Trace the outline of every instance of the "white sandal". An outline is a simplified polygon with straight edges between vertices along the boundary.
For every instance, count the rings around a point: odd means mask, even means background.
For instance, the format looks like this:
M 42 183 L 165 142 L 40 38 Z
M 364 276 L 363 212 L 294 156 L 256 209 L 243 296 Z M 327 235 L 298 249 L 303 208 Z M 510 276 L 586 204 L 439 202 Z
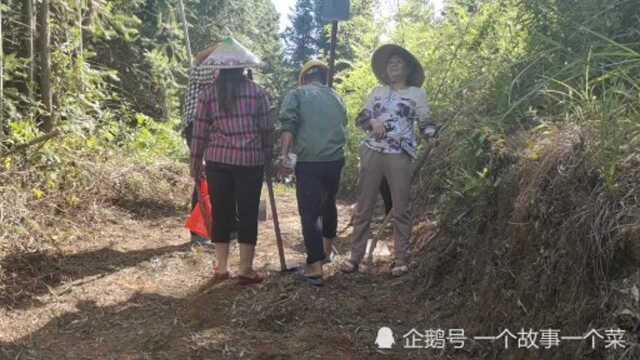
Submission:
M 409 270 L 407 265 L 401 265 L 399 266 L 394 266 L 391 271 L 392 275 L 396 277 L 398 277 L 407 274 Z
M 359 264 L 354 263 L 350 260 L 347 260 L 341 264 L 340 269 L 343 273 L 349 273 L 347 274 L 358 272 L 359 270 Z

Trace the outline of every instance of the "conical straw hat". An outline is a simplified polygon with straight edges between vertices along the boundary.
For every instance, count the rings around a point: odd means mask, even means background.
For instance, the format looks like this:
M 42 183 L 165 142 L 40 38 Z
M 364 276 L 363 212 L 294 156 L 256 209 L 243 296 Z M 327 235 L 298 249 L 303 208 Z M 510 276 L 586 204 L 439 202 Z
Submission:
M 244 68 L 255 67 L 259 66 L 261 63 L 260 59 L 236 40 L 231 37 L 227 37 L 217 46 L 205 60 L 201 65 L 210 65 L 218 69 Z

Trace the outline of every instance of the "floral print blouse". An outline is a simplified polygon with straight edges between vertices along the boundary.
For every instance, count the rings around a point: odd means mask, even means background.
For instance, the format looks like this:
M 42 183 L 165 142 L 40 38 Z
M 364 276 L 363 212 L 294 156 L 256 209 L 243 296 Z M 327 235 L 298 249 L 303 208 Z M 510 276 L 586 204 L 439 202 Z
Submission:
M 404 152 L 415 160 L 418 143 L 415 130 L 416 123 L 422 135 L 428 135 L 434 132 L 435 126 L 431 121 L 431 114 L 425 90 L 417 87 L 411 87 L 400 90 L 394 90 L 388 86 L 380 86 L 373 90 L 369 97 L 365 106 L 358 116 L 356 122 L 359 127 L 368 132 L 368 136 L 364 141 L 364 145 L 373 150 L 387 154 L 400 154 Z M 372 119 L 383 119 L 386 131 L 385 136 L 379 140 L 374 137 L 370 123 Z

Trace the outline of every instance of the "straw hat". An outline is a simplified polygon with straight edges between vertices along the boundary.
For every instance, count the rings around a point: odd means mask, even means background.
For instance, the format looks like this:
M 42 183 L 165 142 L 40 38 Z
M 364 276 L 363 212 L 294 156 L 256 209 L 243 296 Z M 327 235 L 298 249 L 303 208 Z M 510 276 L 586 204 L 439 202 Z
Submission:
M 299 74 L 298 83 L 299 85 L 303 85 L 303 79 L 306 74 L 310 71 L 315 68 L 320 68 L 328 72 L 329 68 L 326 64 L 320 61 L 316 60 L 311 60 L 304 64 L 304 65 Z
M 214 66 L 216 68 L 220 69 L 243 68 L 255 67 L 260 65 L 261 63 L 260 59 L 236 40 L 231 37 L 227 37 L 209 54 L 202 64 Z
M 216 46 L 211 46 L 206 49 L 194 55 L 193 58 L 192 62 L 193 66 L 197 66 L 203 63 L 214 50 L 215 50 Z
M 408 76 L 407 83 L 410 86 L 421 87 L 425 79 L 424 69 L 416 57 L 407 50 L 400 46 L 393 44 L 388 44 L 380 47 L 375 51 L 372 57 L 372 66 L 374 73 L 379 81 L 384 84 L 389 85 L 389 81 L 386 68 L 389 58 L 394 55 L 398 55 L 402 57 L 412 69 Z

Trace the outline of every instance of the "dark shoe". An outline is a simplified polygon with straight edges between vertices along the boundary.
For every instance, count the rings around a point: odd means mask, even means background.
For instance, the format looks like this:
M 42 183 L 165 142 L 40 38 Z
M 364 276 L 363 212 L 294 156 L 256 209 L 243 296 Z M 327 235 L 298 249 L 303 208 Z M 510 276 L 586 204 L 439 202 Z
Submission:
M 321 287 L 324 285 L 322 276 L 308 276 L 303 273 L 305 272 L 298 272 L 296 274 L 299 279 L 305 282 L 310 285 L 317 287 Z
M 210 246 L 214 244 L 211 241 L 196 234 L 192 234 L 191 237 L 191 244 L 197 246 Z
M 317 287 L 322 287 L 324 286 L 322 277 L 310 276 L 300 275 L 299 278 L 308 284 Z

